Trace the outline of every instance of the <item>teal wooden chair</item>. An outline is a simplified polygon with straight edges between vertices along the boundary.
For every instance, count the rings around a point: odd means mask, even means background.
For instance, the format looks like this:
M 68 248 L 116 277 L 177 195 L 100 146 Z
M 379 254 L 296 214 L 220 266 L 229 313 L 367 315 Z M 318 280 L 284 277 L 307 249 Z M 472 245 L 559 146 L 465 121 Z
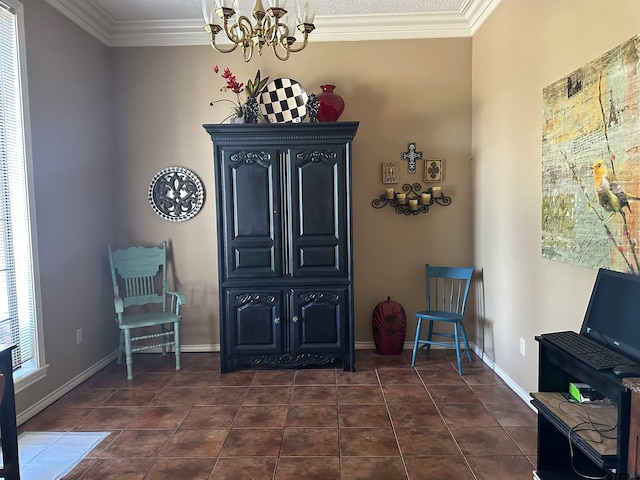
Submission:
M 139 246 L 113 250 L 110 244 L 108 248 L 114 295 L 114 302 L 120 334 L 117 362 L 121 364 L 123 351 L 126 355 L 127 380 L 132 380 L 132 353 L 140 351 L 161 347 L 163 356 L 167 354 L 167 347 L 173 347 L 175 354 L 176 370 L 180 370 L 180 307 L 186 304 L 186 298 L 181 292 L 168 290 L 166 252 L 168 243 L 164 240 L 160 247 L 143 247 Z M 152 329 L 158 327 L 159 331 Z
M 461 358 L 465 354 L 472 361 L 471 353 L 464 325 L 464 314 L 474 268 L 436 267 L 426 264 L 425 268 L 426 276 L 426 310 L 416 312 L 417 324 L 412 360 L 412 366 L 415 366 L 416 356 L 419 350 L 426 349 L 428 353 L 431 346 L 435 345 L 448 348 L 455 348 L 457 364 L 459 374 L 463 375 Z M 434 322 L 443 322 L 452 326 L 453 333 L 434 330 Z M 420 338 L 423 319 L 429 321 L 428 330 L 426 341 Z M 448 338 L 454 341 L 434 340 L 434 337 Z M 461 341 L 465 347 L 461 351 Z

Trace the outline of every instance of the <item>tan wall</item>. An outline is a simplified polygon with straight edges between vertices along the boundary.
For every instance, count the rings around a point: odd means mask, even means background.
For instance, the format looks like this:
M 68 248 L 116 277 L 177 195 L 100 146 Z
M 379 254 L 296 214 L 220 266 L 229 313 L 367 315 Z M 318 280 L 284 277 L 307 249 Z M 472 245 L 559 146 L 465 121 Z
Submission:
M 117 231 L 113 200 L 120 188 L 114 165 L 114 141 L 111 78 L 111 55 L 109 49 L 40 0 L 22 0 L 25 15 L 27 70 L 32 150 L 36 230 L 34 239 L 37 250 L 41 300 L 37 314 L 42 318 L 45 360 L 48 365 L 47 376 L 17 395 L 18 413 L 49 396 L 86 370 L 109 356 L 117 345 L 118 333 L 114 320 L 112 293 L 108 273 L 106 244 L 114 239 Z M 80 327 L 83 331 L 83 343 L 76 344 L 76 331 Z
M 470 160 L 471 118 L 471 39 L 451 39 L 381 42 L 317 43 L 285 62 L 276 61 L 269 52 L 245 65 L 238 54 L 217 54 L 209 47 L 139 48 L 116 49 L 116 84 L 119 131 L 117 140 L 120 173 L 121 242 L 154 242 L 166 237 L 173 245 L 179 288 L 185 292 L 189 303 L 184 311 L 183 342 L 186 348 L 219 343 L 218 322 L 216 229 L 211 141 L 201 124 L 221 122 L 232 106 L 221 102 L 213 109 L 208 102 L 234 96 L 218 92 L 224 81 L 212 72 L 213 65 L 229 66 L 240 82 L 253 77 L 257 68 L 272 78 L 287 76 L 296 79 L 310 92 L 320 93 L 320 83 L 337 84 L 336 92 L 345 98 L 346 108 L 341 120 L 361 122 L 354 144 L 353 201 L 356 342 L 372 342 L 371 313 L 377 303 L 389 296 L 403 304 L 409 317 L 407 340 L 412 340 L 415 326 L 412 313 L 423 306 L 423 263 L 464 265 L 471 263 L 473 238 Z M 375 211 L 370 202 L 383 192 L 381 161 L 398 160 L 412 140 L 427 158 L 444 158 L 446 171 L 442 189 L 454 199 L 451 206 L 413 217 L 395 214 L 390 207 Z M 194 170 L 203 180 L 208 195 L 201 213 L 186 223 L 169 223 L 152 212 L 147 200 L 147 186 L 158 169 L 177 164 Z M 421 182 L 422 174 L 407 175 L 406 163 L 402 162 L 400 183 Z
M 536 388 L 537 364 L 535 333 L 579 327 L 596 271 L 541 259 L 540 248 L 541 89 L 639 32 L 640 4 L 635 0 L 504 0 L 473 40 L 465 39 L 313 44 L 284 64 L 267 54 L 245 65 L 236 54 L 220 55 L 205 47 L 108 49 L 39 0 L 24 0 L 38 233 L 46 359 L 50 365 L 47 378 L 17 395 L 19 411 L 57 393 L 65 384 L 113 351 L 118 332 L 113 328 L 105 245 L 170 240 L 174 249 L 178 284 L 188 296 L 183 337 L 186 346 L 218 344 L 215 221 L 211 143 L 201 124 L 219 122 L 227 113 L 209 108 L 209 101 L 224 97 L 218 90 L 223 82 L 211 72 L 212 65 L 230 66 L 242 81 L 253 76 L 257 67 L 272 78 L 289 75 L 317 94 L 320 83 L 335 83 L 347 106 L 342 119 L 362 122 L 354 144 L 354 220 L 357 342 L 371 341 L 370 314 L 376 303 L 389 295 L 403 304 L 409 314 L 408 339 L 414 338 L 412 312 L 422 306 L 423 263 L 476 264 L 482 275 L 474 301 L 480 313 L 477 343 L 526 392 Z M 388 208 L 374 211 L 370 201 L 381 193 L 380 162 L 397 159 L 412 140 L 428 158 L 446 158 L 444 190 L 453 196 L 453 205 L 415 217 L 398 216 Z M 209 194 L 202 212 L 190 221 L 177 224 L 164 221 L 153 213 L 147 201 L 147 188 L 155 172 L 168 165 L 182 165 L 199 173 Z M 518 354 L 519 337 L 527 339 L 527 357 Z M 75 345 L 75 329 L 84 328 L 84 344 Z M 117 135 L 113 135 L 111 106 L 116 107 Z M 401 182 L 412 182 L 420 177 L 403 174 Z
M 596 271 L 541 258 L 541 177 L 542 89 L 640 32 L 640 3 L 635 0 L 502 0 L 501 4 L 473 39 L 473 137 L 475 228 L 475 264 L 482 272 L 484 281 L 480 289 L 479 343 L 491 359 L 526 392 L 537 389 L 537 345 L 533 337 L 541 332 L 580 328 Z M 519 340 L 522 336 L 526 341 L 526 357 L 519 355 Z

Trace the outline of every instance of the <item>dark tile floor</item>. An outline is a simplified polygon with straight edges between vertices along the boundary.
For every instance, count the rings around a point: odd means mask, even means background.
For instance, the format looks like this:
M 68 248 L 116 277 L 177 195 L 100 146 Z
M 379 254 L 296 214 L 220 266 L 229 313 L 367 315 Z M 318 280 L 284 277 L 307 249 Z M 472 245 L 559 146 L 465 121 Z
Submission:
M 531 479 L 536 455 L 536 417 L 533 411 L 477 357 L 472 364 L 465 363 L 464 377 L 459 376 L 452 363 L 452 350 L 422 352 L 415 368 L 410 367 L 410 351 L 398 356 L 377 356 L 374 351 L 356 351 L 356 372 L 345 372 L 338 368 L 282 370 L 243 370 L 223 375 L 219 373 L 219 354 L 189 353 L 182 355 L 183 370 L 175 372 L 172 357 L 142 353 L 134 357 L 134 381 L 127 382 L 124 365 L 111 364 L 22 426 L 19 431 L 111 431 L 110 435 L 64 479 L 276 480 L 346 480 Z

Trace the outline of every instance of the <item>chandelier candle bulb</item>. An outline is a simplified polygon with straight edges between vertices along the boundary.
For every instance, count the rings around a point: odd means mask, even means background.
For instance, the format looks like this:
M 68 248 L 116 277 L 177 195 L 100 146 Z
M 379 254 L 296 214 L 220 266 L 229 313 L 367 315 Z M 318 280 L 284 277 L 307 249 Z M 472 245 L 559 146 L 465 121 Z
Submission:
M 421 196 L 421 203 L 424 205 L 426 205 L 430 203 L 431 198 L 431 194 L 427 193 L 422 193 Z
M 396 201 L 397 199 L 398 204 L 402 204 L 402 205 L 406 204 L 406 194 L 402 193 L 398 193 L 396 196 Z
M 388 199 L 393 199 L 394 197 L 394 189 L 392 188 L 389 188 L 385 189 L 385 198 Z
M 315 17 L 315 0 L 298 0 L 295 2 L 297 18 L 300 24 L 313 24 Z
M 413 211 L 416 211 L 418 208 L 418 199 L 409 199 L 409 209 Z
M 434 197 L 440 197 L 442 193 L 442 190 L 440 186 L 436 186 L 432 188 L 432 193 Z

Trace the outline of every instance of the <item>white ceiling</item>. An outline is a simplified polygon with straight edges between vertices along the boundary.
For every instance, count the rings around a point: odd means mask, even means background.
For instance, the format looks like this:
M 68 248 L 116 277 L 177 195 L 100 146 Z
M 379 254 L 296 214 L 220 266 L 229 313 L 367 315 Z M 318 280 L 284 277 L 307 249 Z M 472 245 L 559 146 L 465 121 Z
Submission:
M 417 38 L 443 38 L 472 36 L 502 0 L 316 0 L 316 30 L 311 34 L 310 41 L 381 40 Z M 156 46 L 209 44 L 208 37 L 202 27 L 201 0 L 44 0 L 49 4 L 108 46 Z M 237 0 L 253 6 L 254 0 Z

